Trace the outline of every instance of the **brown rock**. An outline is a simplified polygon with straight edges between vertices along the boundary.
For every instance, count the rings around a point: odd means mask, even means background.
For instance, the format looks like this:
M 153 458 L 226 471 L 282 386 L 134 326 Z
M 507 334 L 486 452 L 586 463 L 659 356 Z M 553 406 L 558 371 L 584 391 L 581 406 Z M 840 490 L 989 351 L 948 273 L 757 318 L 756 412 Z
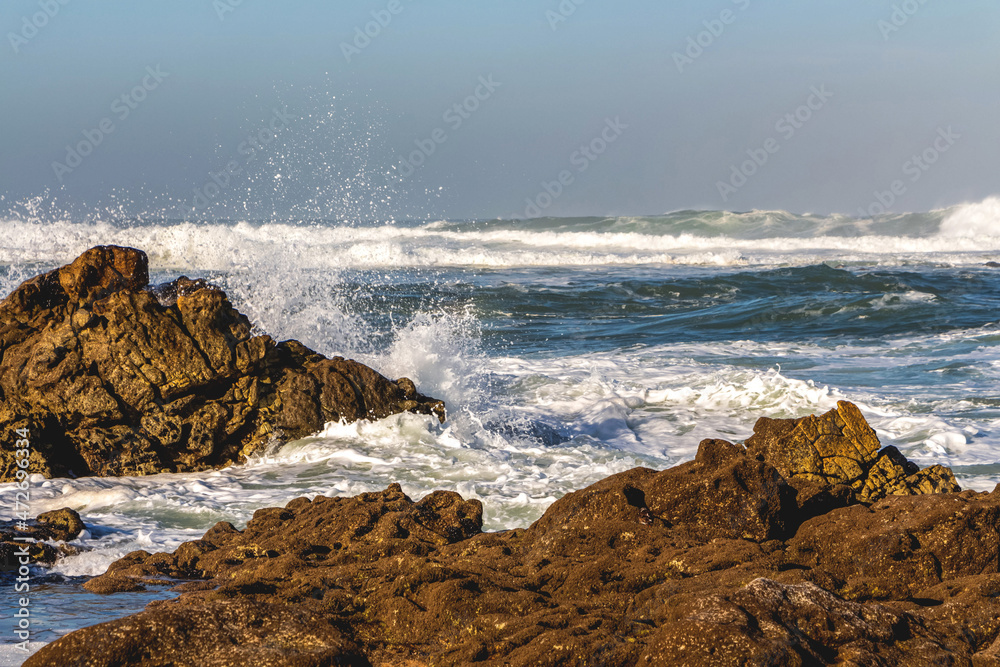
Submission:
M 67 541 L 77 538 L 86 527 L 76 511 L 69 508 L 64 508 L 39 514 L 35 519 L 47 529 L 54 539 Z
M 24 549 L 28 551 L 27 557 L 31 564 L 52 564 L 60 557 L 79 553 L 84 549 L 77 546 L 60 544 L 52 545 L 45 541 L 68 541 L 77 538 L 85 527 L 77 512 L 67 507 L 41 514 L 24 522 L 14 521 L 0 521 L 0 570 L 9 571 L 16 570 L 23 564 L 21 560 Z M 33 541 L 23 541 L 26 537 Z
M 877 453 L 881 446 L 874 431 L 870 428 L 857 408 L 851 403 L 840 401 L 837 408 L 821 416 L 810 416 L 795 420 L 760 418 L 754 428 L 754 434 L 745 443 L 750 454 L 772 463 L 785 478 L 802 478 L 830 486 L 842 484 L 854 487 L 862 481 L 866 472 L 875 462 Z
M 739 667 L 754 664 L 765 665 L 840 664 L 860 665 L 949 664 L 955 647 L 940 644 L 914 617 L 880 605 L 864 605 L 845 601 L 815 585 L 808 583 L 788 585 L 760 577 L 729 595 L 715 595 L 681 607 L 654 634 L 638 664 L 661 665 L 711 665 Z
M 754 434 L 744 443 L 749 454 L 771 464 L 791 483 L 805 482 L 806 496 L 812 498 L 814 490 L 843 486 L 849 487 L 861 503 L 872 503 L 888 495 L 910 495 L 928 493 L 958 492 L 960 488 L 950 470 L 937 465 L 922 472 L 892 447 L 882 450 L 877 436 L 856 406 L 848 401 L 839 401 L 837 408 L 821 416 L 809 416 L 799 419 L 759 419 L 754 428 Z
M 64 552 L 44 542 L 22 542 L 13 540 L 14 534 L 0 531 L 0 570 L 14 572 L 20 568 L 24 550 L 27 550 L 27 557 L 31 564 L 53 564 Z M 16 536 L 23 537 L 22 533 Z
M 276 344 L 267 336 L 251 336 L 251 323 L 232 306 L 223 292 L 203 281 L 181 278 L 167 285 L 148 288 L 147 256 L 136 249 L 105 246 L 91 249 L 69 265 L 27 281 L 0 304 L 0 481 L 12 481 L 17 470 L 13 452 L 16 429 L 26 429 L 31 443 L 29 470 L 46 476 L 137 475 L 169 471 L 201 470 L 241 461 L 274 440 L 294 439 L 313 433 L 330 421 L 380 418 L 405 411 L 445 416 L 443 402 L 419 394 L 410 380 L 391 381 L 366 366 L 342 358 L 327 359 L 292 340 Z
M 746 539 L 760 542 L 782 536 L 790 528 L 796 508 L 794 492 L 772 466 L 750 458 L 738 447 L 722 440 L 706 440 L 701 443 L 696 460 L 658 473 L 647 469 L 636 469 L 610 477 L 583 490 L 569 494 L 556 501 L 533 528 L 554 535 L 577 526 L 587 527 L 599 521 L 645 523 L 642 509 L 647 510 L 650 524 L 666 527 L 681 526 L 695 539 L 706 541 L 716 538 Z
M 870 507 L 860 505 L 839 509 L 804 522 L 794 537 L 787 542 L 788 561 L 812 569 L 820 569 L 829 575 L 830 588 L 842 596 L 857 599 L 904 599 L 943 581 L 988 572 L 996 572 L 1000 557 L 1000 494 L 984 494 L 968 491 L 932 496 L 889 496 Z
M 25 664 L 29 667 L 82 664 L 300 664 L 562 666 L 715 665 L 993 665 L 1000 639 L 1000 491 L 888 496 L 868 505 L 858 503 L 852 488 L 797 477 L 788 485 L 776 467 L 723 440 L 706 440 L 692 462 L 660 472 L 638 467 L 561 498 L 529 529 L 481 534 L 482 504 L 441 490 L 414 503 L 398 485 L 352 498 L 296 498 L 283 508 L 260 509 L 242 532 L 223 522 L 170 554 L 130 553 L 86 585 L 93 592 L 132 590 L 182 581 L 175 601 L 153 604 L 132 617 L 73 632 L 43 649 Z M 889 450 L 880 488 L 915 475 Z M 289 631 L 287 644 L 280 644 L 276 634 Z M 899 465 L 906 477 L 891 474 Z
M 351 641 L 345 639 L 332 620 L 292 606 L 241 601 L 223 601 L 202 604 L 195 608 L 168 604 L 152 605 L 144 612 L 127 618 L 94 626 L 95 631 L 87 634 L 75 633 L 64 640 L 44 647 L 31 657 L 28 664 L 60 665 L 64 667 L 105 667 L 109 665 L 210 665 L 220 667 L 326 667 L 336 665 L 369 665 Z

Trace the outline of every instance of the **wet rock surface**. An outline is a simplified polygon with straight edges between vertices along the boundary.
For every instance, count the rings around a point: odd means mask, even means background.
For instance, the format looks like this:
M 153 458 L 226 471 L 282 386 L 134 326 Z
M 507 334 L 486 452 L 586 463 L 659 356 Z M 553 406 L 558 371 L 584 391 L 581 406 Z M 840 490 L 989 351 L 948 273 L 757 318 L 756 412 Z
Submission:
M 934 472 L 947 487 L 906 483 L 872 472 L 880 458 L 892 457 L 909 479 L 918 474 L 898 453 L 884 454 L 854 405 L 843 403 L 831 414 L 780 424 L 763 420 L 746 448 L 719 440 L 704 440 L 695 461 L 660 472 L 638 467 L 561 498 L 532 527 L 482 534 L 482 504 L 440 490 L 415 503 L 397 486 L 351 498 L 297 498 L 281 508 L 259 510 L 243 531 L 223 522 L 170 554 L 130 553 L 86 585 L 94 593 L 133 590 L 183 581 L 176 600 L 155 602 L 137 615 L 74 632 L 38 652 L 25 665 L 460 665 L 996 665 L 1000 649 L 1000 492 L 960 491 L 949 473 Z M 806 442 L 821 454 L 794 456 L 794 460 L 840 459 L 833 466 L 808 468 L 804 493 L 795 488 L 796 469 L 773 453 L 793 451 Z M 817 432 L 834 440 L 815 445 Z
M 327 359 L 295 341 L 276 342 L 266 335 L 252 336 L 249 319 L 234 309 L 223 291 L 201 280 L 179 279 L 169 284 L 150 288 L 146 255 L 140 250 L 103 245 L 87 251 L 73 263 L 25 282 L 0 304 L 0 481 L 13 481 L 17 468 L 13 449 L 19 429 L 28 431 L 31 448 L 28 471 L 50 476 L 116 476 L 202 470 L 239 462 L 273 442 L 299 438 L 317 431 L 328 421 L 374 419 L 406 411 L 444 416 L 444 403 L 420 394 L 410 379 L 390 380 L 362 364 L 341 358 Z
M 78 513 L 70 508 L 64 508 L 39 514 L 35 519 L 4 521 L 0 522 L 0 571 L 7 572 L 16 570 L 23 564 L 22 557 L 32 564 L 40 563 L 53 564 L 58 558 L 78 553 L 82 550 L 79 546 L 61 544 L 53 545 L 48 542 L 67 542 L 78 537 L 86 528 Z

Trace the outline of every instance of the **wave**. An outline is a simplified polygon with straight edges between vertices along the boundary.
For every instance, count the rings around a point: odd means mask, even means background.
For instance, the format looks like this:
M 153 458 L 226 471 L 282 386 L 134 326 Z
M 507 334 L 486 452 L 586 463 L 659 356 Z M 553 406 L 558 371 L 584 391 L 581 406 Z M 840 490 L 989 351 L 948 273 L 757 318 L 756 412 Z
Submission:
M 979 203 L 963 205 L 952 209 L 942 222 L 940 228 L 940 235 L 944 237 L 962 237 L 971 238 L 1000 236 L 1000 197 L 991 197 Z
M 111 243 L 139 247 L 148 252 L 154 270 L 226 271 L 253 264 L 260 257 L 282 256 L 303 268 L 326 269 L 404 267 L 473 267 L 478 268 L 640 265 L 740 266 L 751 265 L 800 265 L 824 262 L 905 264 L 931 261 L 946 264 L 982 264 L 1000 254 L 1000 197 L 934 212 L 888 215 L 863 220 L 842 216 L 798 215 L 781 211 L 681 211 L 659 216 L 596 218 L 543 218 L 531 220 L 445 221 L 366 225 L 329 221 L 276 222 L 264 221 L 99 220 L 82 223 L 65 218 L 22 214 L 0 220 L 0 264 L 58 264 L 70 260 L 91 245 Z

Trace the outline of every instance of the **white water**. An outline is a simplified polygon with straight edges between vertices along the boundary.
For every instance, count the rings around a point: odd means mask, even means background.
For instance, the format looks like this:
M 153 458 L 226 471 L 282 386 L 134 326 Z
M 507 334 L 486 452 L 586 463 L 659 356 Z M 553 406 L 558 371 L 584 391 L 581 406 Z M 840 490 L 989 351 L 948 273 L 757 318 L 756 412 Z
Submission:
M 800 320 L 789 320 L 788 342 L 746 340 L 736 332 L 724 341 L 635 345 L 592 351 L 578 350 L 554 317 L 551 342 L 488 349 L 476 302 L 402 309 L 387 290 L 438 280 L 508 286 L 542 295 L 542 281 L 565 288 L 582 277 L 593 282 L 593 267 L 612 267 L 626 275 L 668 275 L 671 264 L 788 266 L 820 263 L 975 267 L 1000 255 L 998 199 L 916 217 L 930 231 L 907 235 L 904 222 L 809 218 L 763 213 L 722 215 L 716 235 L 681 230 L 686 222 L 634 219 L 469 226 L 446 223 L 371 227 L 184 223 L 124 228 L 105 222 L 83 223 L 19 219 L 0 222 L 0 258 L 5 292 L 39 271 L 69 261 L 92 244 L 115 243 L 147 249 L 154 272 L 165 278 L 184 272 L 215 279 L 259 328 L 279 338 L 296 338 L 323 353 L 354 357 L 391 377 L 410 376 L 422 392 L 446 400 L 449 418 L 445 425 L 425 416 L 400 415 L 372 423 L 330 424 L 321 432 L 227 470 L 118 479 L 32 480 L 32 513 L 69 506 L 79 511 L 90 529 L 74 543 L 89 550 L 59 562 L 51 571 L 69 577 L 94 575 L 131 550 L 166 551 L 197 537 L 219 520 L 242 526 L 260 507 L 281 506 L 300 495 L 353 495 L 399 482 L 413 499 L 440 488 L 484 501 L 486 530 L 527 526 L 561 495 L 637 465 L 662 468 L 692 459 L 702 438 L 746 439 L 758 417 L 796 417 L 828 411 L 842 398 L 856 402 L 882 438 L 922 466 L 938 463 L 958 467 L 962 486 L 987 491 L 1000 481 L 1000 400 L 994 391 L 1000 362 L 1000 329 L 995 324 L 943 333 L 825 339 L 803 338 Z M 842 306 L 863 313 L 901 313 L 942 298 L 919 289 L 903 289 Z M 371 307 L 392 320 L 378 332 L 356 312 L 361 296 L 342 284 L 354 269 L 370 270 Z M 6 515 L 13 511 L 10 485 L 0 485 Z M 823 233 L 814 237 L 794 227 L 808 223 Z M 596 321 L 614 314 L 595 312 L 573 314 Z M 425 272 L 425 268 L 449 266 L 465 272 Z M 525 265 L 551 270 L 518 273 Z M 963 374 L 948 375 L 955 364 Z
M 257 265 L 275 254 L 295 258 L 296 268 L 337 270 L 413 267 L 480 267 L 485 268 L 655 265 L 734 266 L 815 264 L 825 262 L 892 266 L 926 262 L 929 256 L 942 265 L 977 265 L 1000 257 L 1000 199 L 995 198 L 934 213 L 892 217 L 878 223 L 835 216 L 828 219 L 777 212 L 726 213 L 719 223 L 708 213 L 674 219 L 670 216 L 650 219 L 616 219 L 595 230 L 591 220 L 563 225 L 508 222 L 495 227 L 471 226 L 459 229 L 454 223 L 394 224 L 372 226 L 179 222 L 165 225 L 123 227 L 103 221 L 84 223 L 21 216 L 1 221 L 0 264 L 65 263 L 96 242 L 146 248 L 154 269 L 177 271 L 230 271 Z
M 886 444 L 895 444 L 919 464 L 992 464 L 997 453 L 988 436 L 1000 427 L 1000 419 L 975 424 L 939 416 L 956 412 L 954 397 L 939 398 L 915 413 L 909 392 L 846 391 L 793 377 L 776 369 L 753 370 L 730 365 L 737 360 L 783 353 L 841 367 L 900 364 L 900 359 L 885 359 L 883 346 L 851 346 L 830 360 L 829 349 L 798 344 L 781 349 L 748 341 L 733 344 L 672 346 L 563 357 L 478 358 L 485 368 L 474 374 L 464 364 L 438 366 L 431 355 L 428 368 L 409 367 L 410 374 L 420 378 L 422 390 L 451 400 L 450 419 L 444 426 L 426 416 L 400 415 L 374 422 L 328 425 L 322 432 L 240 466 L 210 472 L 115 479 L 33 480 L 32 510 L 38 512 L 69 506 L 98 528 L 76 542 L 95 550 L 61 561 L 54 570 L 67 575 L 94 575 L 131 549 L 170 550 L 183 541 L 197 538 L 218 520 L 243 524 L 256 508 L 283 505 L 297 495 L 349 495 L 381 489 L 396 481 L 415 499 L 437 488 L 450 489 L 485 502 L 487 530 L 526 526 L 560 495 L 636 465 L 664 467 L 692 458 L 701 439 L 714 437 L 742 440 L 752 432 L 752 424 L 759 416 L 794 417 L 827 411 L 843 398 L 857 402 Z M 444 321 L 402 329 L 407 350 L 418 339 L 433 342 L 459 335 Z M 549 425 L 567 440 L 547 447 L 517 429 L 533 423 Z M 1000 481 L 1000 474 L 962 480 L 965 486 L 987 490 Z M 486 378 L 504 378 L 491 406 L 483 404 Z M 394 347 L 385 360 L 407 371 L 407 359 Z M 1000 354 L 986 362 L 1000 364 Z M 915 342 L 899 340 L 895 348 Z

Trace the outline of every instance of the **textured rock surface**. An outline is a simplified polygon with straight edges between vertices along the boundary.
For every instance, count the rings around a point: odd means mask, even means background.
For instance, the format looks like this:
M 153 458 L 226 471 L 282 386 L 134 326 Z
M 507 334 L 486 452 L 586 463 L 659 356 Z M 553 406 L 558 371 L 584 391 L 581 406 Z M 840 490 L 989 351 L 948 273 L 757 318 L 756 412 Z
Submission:
M 48 476 L 117 476 L 206 469 L 239 461 L 274 440 L 293 439 L 315 432 L 327 421 L 379 418 L 407 410 L 444 417 L 444 403 L 419 394 L 409 379 L 390 381 L 366 366 L 341 358 L 327 359 L 295 341 L 276 343 L 268 336 L 251 336 L 251 322 L 233 308 L 223 292 L 202 281 L 183 279 L 150 289 L 146 255 L 139 250 L 109 246 L 90 249 L 69 265 L 27 281 L 0 304 L 0 482 L 15 479 L 14 430 L 27 428 L 32 445 L 29 470 Z
M 206 603 L 193 614 L 191 609 L 166 608 L 156 615 L 141 614 L 102 626 L 104 632 L 91 636 L 75 635 L 67 638 L 63 651 L 77 656 L 59 664 L 68 666 L 108 667 L 146 664 L 203 666 L 234 665 L 260 667 L 324 667 L 336 665 L 369 665 L 354 643 L 344 638 L 333 620 L 311 612 L 282 605 L 237 600 Z M 198 646 L 197 659 L 192 661 L 187 646 Z
M 21 564 L 19 555 L 26 549 L 31 563 L 54 563 L 59 557 L 79 553 L 81 549 L 72 545 L 51 545 L 45 541 L 70 541 L 79 536 L 86 527 L 77 512 L 68 508 L 41 513 L 36 519 L 26 521 L 22 527 L 17 521 L 8 521 L 0 522 L 0 570 L 5 571 L 17 570 Z M 14 538 L 31 538 L 31 543 Z
M 779 473 L 780 466 L 722 440 L 705 440 L 695 461 L 661 472 L 638 467 L 561 498 L 531 528 L 481 534 L 482 505 L 449 492 L 436 492 L 415 503 L 396 486 L 351 498 L 294 499 L 284 508 L 259 510 L 242 532 L 223 522 L 170 554 L 131 553 L 86 585 L 93 592 L 127 591 L 183 579 L 179 599 L 153 603 L 137 615 L 75 632 L 37 652 L 25 665 L 378 665 L 616 666 L 647 665 L 995 665 L 1000 643 L 1000 491 L 921 495 L 921 486 L 907 486 L 908 495 L 893 495 L 898 477 L 859 474 L 882 499 L 864 505 L 844 477 L 831 476 L 836 485 L 807 479 L 803 494 Z M 835 433 L 846 451 L 862 452 L 869 472 L 879 459 L 878 444 L 861 419 Z M 769 441 L 773 451 L 791 448 L 802 437 L 785 425 L 792 442 Z M 807 420 L 808 428 L 830 428 L 836 417 L 828 415 Z M 900 455 L 889 452 L 907 479 L 918 473 Z M 853 414 L 855 407 L 842 403 L 837 414 Z
M 777 419 L 761 418 L 754 427 L 754 433 L 745 443 L 750 454 L 771 464 L 790 482 L 818 483 L 822 486 L 848 486 L 862 503 L 870 503 L 888 495 L 906 495 L 951 492 L 959 488 L 950 470 L 938 465 L 920 471 L 894 448 L 882 450 L 878 438 L 855 405 L 841 400 L 837 408 L 821 416 L 810 416 L 800 419 Z

